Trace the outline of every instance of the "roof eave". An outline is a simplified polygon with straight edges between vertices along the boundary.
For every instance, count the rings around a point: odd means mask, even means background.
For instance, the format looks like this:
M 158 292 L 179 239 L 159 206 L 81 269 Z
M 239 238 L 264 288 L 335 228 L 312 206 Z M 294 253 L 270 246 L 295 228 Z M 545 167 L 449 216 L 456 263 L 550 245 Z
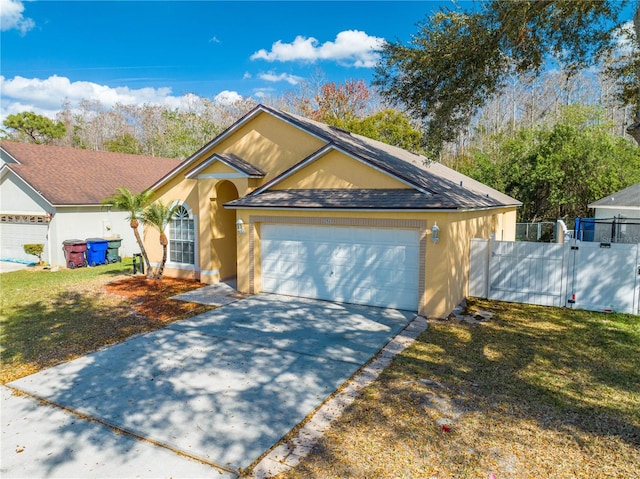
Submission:
M 12 168 L 11 169 L 7 163 L 0 168 L 0 173 L 3 177 L 8 174 L 12 174 L 17 178 L 27 187 L 32 191 L 45 202 L 52 207 L 56 206 L 49 200 L 39 191 L 35 189 L 32 185 L 16 172 Z
M 515 205 L 501 205 L 495 206 L 473 207 L 441 208 L 436 207 L 430 208 L 415 208 L 411 207 L 405 208 L 359 208 L 346 206 L 344 207 L 329 207 L 311 206 L 307 207 L 295 206 L 259 206 L 237 205 L 231 205 L 227 203 L 223 205 L 225 209 L 238 210 L 265 210 L 288 211 L 342 211 L 365 212 L 457 212 L 463 212 L 482 211 L 515 207 Z

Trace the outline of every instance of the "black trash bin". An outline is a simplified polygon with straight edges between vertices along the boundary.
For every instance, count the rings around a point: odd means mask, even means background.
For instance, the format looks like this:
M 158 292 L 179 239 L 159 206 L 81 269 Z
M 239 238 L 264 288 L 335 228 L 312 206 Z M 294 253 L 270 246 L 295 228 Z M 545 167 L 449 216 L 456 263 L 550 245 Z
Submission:
M 120 262 L 123 260 L 119 254 L 119 249 L 121 245 L 122 239 L 115 237 L 108 238 L 103 238 L 108 241 L 106 255 L 106 259 L 108 263 L 113 263 Z
M 87 245 L 86 241 L 75 239 L 71 239 L 63 241 L 63 247 L 65 255 L 67 267 L 71 269 L 87 266 L 87 261 L 85 255 L 87 249 Z

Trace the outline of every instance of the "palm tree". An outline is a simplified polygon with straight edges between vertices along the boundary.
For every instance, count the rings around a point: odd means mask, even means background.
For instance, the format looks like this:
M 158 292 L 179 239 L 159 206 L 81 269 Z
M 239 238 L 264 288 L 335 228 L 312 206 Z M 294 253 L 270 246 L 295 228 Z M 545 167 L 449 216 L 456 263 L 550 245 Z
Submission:
M 127 218 L 130 222 L 130 226 L 133 230 L 137 242 L 143 258 L 147 267 L 147 278 L 151 278 L 152 271 L 149 259 L 143 242 L 139 234 L 138 229 L 139 223 L 138 218 L 146 207 L 151 203 L 152 191 L 146 190 L 137 194 L 132 193 L 129 189 L 122 187 L 116 189 L 116 193 L 104 199 L 102 203 L 106 205 L 110 205 L 118 209 L 126 211 L 129 213 Z
M 176 212 L 180 205 L 176 205 L 172 207 L 166 205 L 159 201 L 157 201 L 147 206 L 140 216 L 143 223 L 154 226 L 159 231 L 160 235 L 159 239 L 163 249 L 163 254 L 161 263 L 155 275 L 155 280 L 161 280 L 163 275 L 165 265 L 167 258 L 167 251 L 168 239 L 165 233 L 166 228 L 172 220 Z

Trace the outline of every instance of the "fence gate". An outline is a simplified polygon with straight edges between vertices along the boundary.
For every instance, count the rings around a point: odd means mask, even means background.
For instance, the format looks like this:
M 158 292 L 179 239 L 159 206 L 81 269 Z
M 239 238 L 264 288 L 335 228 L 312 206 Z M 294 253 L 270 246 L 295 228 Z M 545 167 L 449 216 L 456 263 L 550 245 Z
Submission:
M 563 244 L 494 241 L 473 238 L 471 246 L 469 295 L 503 301 L 552 306 L 563 306 L 598 311 L 611 311 L 640 314 L 640 244 L 616 244 L 573 241 Z

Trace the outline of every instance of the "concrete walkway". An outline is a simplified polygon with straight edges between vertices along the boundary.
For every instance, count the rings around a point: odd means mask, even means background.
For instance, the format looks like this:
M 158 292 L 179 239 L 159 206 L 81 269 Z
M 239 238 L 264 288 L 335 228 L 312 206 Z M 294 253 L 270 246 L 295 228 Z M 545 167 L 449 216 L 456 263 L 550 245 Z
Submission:
M 29 268 L 30 265 L 22 263 L 6 261 L 0 261 L 0 274 L 3 273 L 17 271 Z
M 271 295 L 256 295 L 142 336 L 137 336 L 117 345 L 10 383 L 9 387 L 57 406 L 41 405 L 28 398 L 3 395 L 2 414 L 2 477 L 236 477 L 239 471 L 255 465 L 260 457 L 315 409 L 409 323 L 416 313 Z M 115 470 L 107 467 L 117 457 Z

